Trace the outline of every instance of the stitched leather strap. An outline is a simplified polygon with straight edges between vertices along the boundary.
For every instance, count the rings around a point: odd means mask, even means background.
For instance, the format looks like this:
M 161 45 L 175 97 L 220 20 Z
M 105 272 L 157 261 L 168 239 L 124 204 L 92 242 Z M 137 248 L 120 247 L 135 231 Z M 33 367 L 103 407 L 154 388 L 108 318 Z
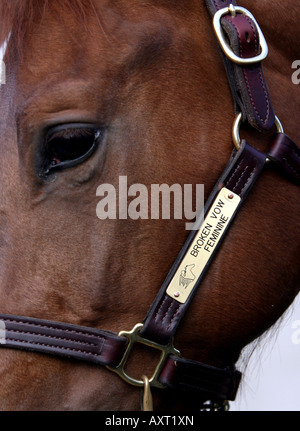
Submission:
M 234 400 L 238 389 L 241 378 L 241 373 L 236 370 L 232 370 L 228 368 L 222 369 L 202 364 L 198 362 L 181 358 L 170 356 L 168 359 L 160 377 L 160 381 L 167 386 L 173 388 L 196 393 L 201 395 L 204 399 L 223 400 Z
M 5 328 L 5 344 L 1 344 L 0 347 L 16 348 L 22 350 L 31 351 L 76 359 L 83 360 L 101 365 L 116 365 L 121 361 L 126 344 L 126 339 L 105 331 L 62 323 L 54 322 L 38 319 L 0 314 L 0 321 L 4 322 Z
M 113 367 L 119 364 L 123 356 L 127 342 L 126 338 L 101 330 L 57 322 L 18 316 L 0 314 L 1 329 L 5 325 L 5 337 L 1 340 L 0 347 L 16 349 L 40 353 L 102 365 Z M 240 377 L 240 372 L 211 367 L 195 361 L 170 356 L 166 362 L 161 373 L 160 381 L 166 386 L 175 389 L 195 392 L 202 397 L 211 397 L 215 400 L 234 400 Z
M 187 250 L 197 234 L 194 230 L 189 236 L 177 259 L 171 269 L 161 289 L 148 313 L 144 323 L 144 327 L 141 332 L 141 335 L 148 339 L 152 340 L 161 344 L 168 344 L 173 337 L 179 325 L 187 310 L 194 295 L 204 276 L 209 264 L 216 254 L 218 247 L 215 248 L 211 255 L 211 258 L 201 276 L 198 280 L 193 291 L 186 303 L 182 304 L 169 296 L 166 292 L 167 288 Z M 204 212 L 207 214 L 220 189 L 225 187 L 240 196 L 242 204 L 261 172 L 265 164 L 266 156 L 259 152 L 243 141 L 239 152 L 234 151 L 232 157 L 218 182 L 210 196 L 206 204 Z
M 273 161 L 279 170 L 284 176 L 297 185 L 300 185 L 300 150 L 292 140 L 288 136 L 283 133 L 278 133 L 275 138 L 272 144 L 268 153 L 268 158 Z
M 270 130 L 274 124 L 275 116 L 270 96 L 264 75 L 261 63 L 256 63 L 252 65 L 239 65 L 233 62 L 220 50 L 225 67 L 234 102 L 235 114 L 242 112 L 243 116 L 243 121 L 247 121 L 253 127 L 259 130 Z M 250 17 L 240 14 L 233 17 L 229 14 L 221 19 L 222 28 L 229 42 L 230 47 L 235 54 L 243 58 L 249 58 L 257 56 L 260 52 L 259 35 L 255 24 Z M 206 0 L 207 6 L 212 17 L 219 10 L 229 6 L 230 4 L 237 5 L 235 1 L 225 0 Z

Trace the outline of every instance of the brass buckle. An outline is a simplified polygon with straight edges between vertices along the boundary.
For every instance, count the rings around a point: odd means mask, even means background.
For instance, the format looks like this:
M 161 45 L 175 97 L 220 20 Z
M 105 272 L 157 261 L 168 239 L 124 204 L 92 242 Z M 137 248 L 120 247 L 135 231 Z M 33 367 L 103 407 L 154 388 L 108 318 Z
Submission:
M 213 24 L 215 32 L 221 47 L 225 54 L 229 59 L 235 63 L 243 65 L 258 63 L 266 58 L 268 54 L 268 46 L 262 31 L 253 15 L 245 8 L 237 6 L 231 4 L 230 6 L 222 9 L 215 13 L 213 20 Z M 221 26 L 221 18 L 229 13 L 234 16 L 238 13 L 240 13 L 251 18 L 256 26 L 259 35 L 259 39 L 261 50 L 260 54 L 251 58 L 242 58 L 238 56 L 233 52 L 231 48 L 227 42 Z
M 132 377 L 127 374 L 124 369 L 132 349 L 135 343 L 139 343 L 153 348 L 162 351 L 161 356 L 157 366 L 152 376 L 149 380 L 149 384 L 153 387 L 162 388 L 166 387 L 158 380 L 166 359 L 171 353 L 177 356 L 180 356 L 180 352 L 174 348 L 172 341 L 167 345 L 162 345 L 147 339 L 143 338 L 140 333 L 144 325 L 140 323 L 136 325 L 130 332 L 122 331 L 119 334 L 119 336 L 125 336 L 128 340 L 128 344 L 122 359 L 119 364 L 115 367 L 106 367 L 116 373 L 124 380 L 128 383 L 135 386 L 140 387 L 144 387 L 144 380 L 139 380 Z

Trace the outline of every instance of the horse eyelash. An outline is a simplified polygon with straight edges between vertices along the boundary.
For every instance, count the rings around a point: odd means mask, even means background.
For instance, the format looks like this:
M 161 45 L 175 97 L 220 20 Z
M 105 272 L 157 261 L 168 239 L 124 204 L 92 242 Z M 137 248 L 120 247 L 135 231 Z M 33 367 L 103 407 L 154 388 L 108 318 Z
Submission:
M 94 136 L 96 140 L 100 133 L 99 131 L 95 132 L 96 131 L 89 128 L 84 129 L 82 128 L 75 129 L 77 128 L 65 128 L 67 129 L 62 129 L 62 130 L 52 134 L 51 135 L 47 140 L 47 144 L 48 144 L 55 139 L 63 138 L 64 139 L 70 139 L 84 137 L 88 137 L 94 135 Z

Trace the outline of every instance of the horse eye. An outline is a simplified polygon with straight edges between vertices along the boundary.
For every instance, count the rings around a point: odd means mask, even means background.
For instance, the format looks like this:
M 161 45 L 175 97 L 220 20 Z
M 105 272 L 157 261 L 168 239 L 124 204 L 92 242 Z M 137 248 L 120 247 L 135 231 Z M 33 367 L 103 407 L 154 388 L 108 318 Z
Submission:
M 84 161 L 93 153 L 97 146 L 102 131 L 96 127 L 88 125 L 77 125 L 68 125 L 55 127 L 48 132 L 45 141 L 45 162 L 43 171 L 44 175 L 49 173 L 52 169 L 61 169 L 76 166 Z

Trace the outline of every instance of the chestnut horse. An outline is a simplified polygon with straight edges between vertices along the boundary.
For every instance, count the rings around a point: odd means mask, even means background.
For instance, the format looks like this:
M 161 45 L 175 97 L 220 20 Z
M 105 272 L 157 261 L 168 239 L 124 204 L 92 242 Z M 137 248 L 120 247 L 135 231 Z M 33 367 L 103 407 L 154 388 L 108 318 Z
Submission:
M 117 186 L 120 175 L 126 175 L 130 184 L 204 184 L 206 199 L 229 159 L 232 149 L 231 129 L 234 116 L 231 95 L 209 16 L 203 0 L 57 0 L 0 0 L 1 44 L 9 37 L 6 54 L 6 84 L 1 86 L 0 251 L 0 312 L 52 320 L 113 331 L 128 330 L 142 320 L 183 244 L 187 235 L 183 220 L 99 220 L 96 215 L 97 187 L 105 183 Z M 266 169 L 240 212 L 210 268 L 176 337 L 175 344 L 184 356 L 216 367 L 225 367 L 236 362 L 242 349 L 274 324 L 292 302 L 299 290 L 300 262 L 299 189 L 270 168 Z M 140 410 L 140 392 L 103 367 L 39 354 L 6 349 L 0 349 L 0 410 Z M 264 62 L 264 70 L 275 110 L 289 136 L 299 142 L 299 88 L 291 80 L 293 61 L 297 60 L 300 11 L 295 9 L 293 0 L 253 1 L 251 11 L 261 26 L 269 45 L 269 56 Z M 168 391 L 156 391 L 154 402 L 156 409 L 194 409 L 200 401 L 191 396 L 173 397 Z M 52 166 L 64 162 L 64 146 L 69 142 L 75 147 L 73 158 L 81 161 L 47 175 Z M 246 128 L 242 132 L 259 150 L 266 151 L 267 137 Z M 152 356 L 136 351 L 135 366 L 141 373 L 152 364 Z M 97 132 L 98 146 L 90 152 L 91 138 Z M 240 6 L 250 7 L 246 0 L 240 0 Z M 70 124 L 80 124 L 77 129 L 68 129 Z

